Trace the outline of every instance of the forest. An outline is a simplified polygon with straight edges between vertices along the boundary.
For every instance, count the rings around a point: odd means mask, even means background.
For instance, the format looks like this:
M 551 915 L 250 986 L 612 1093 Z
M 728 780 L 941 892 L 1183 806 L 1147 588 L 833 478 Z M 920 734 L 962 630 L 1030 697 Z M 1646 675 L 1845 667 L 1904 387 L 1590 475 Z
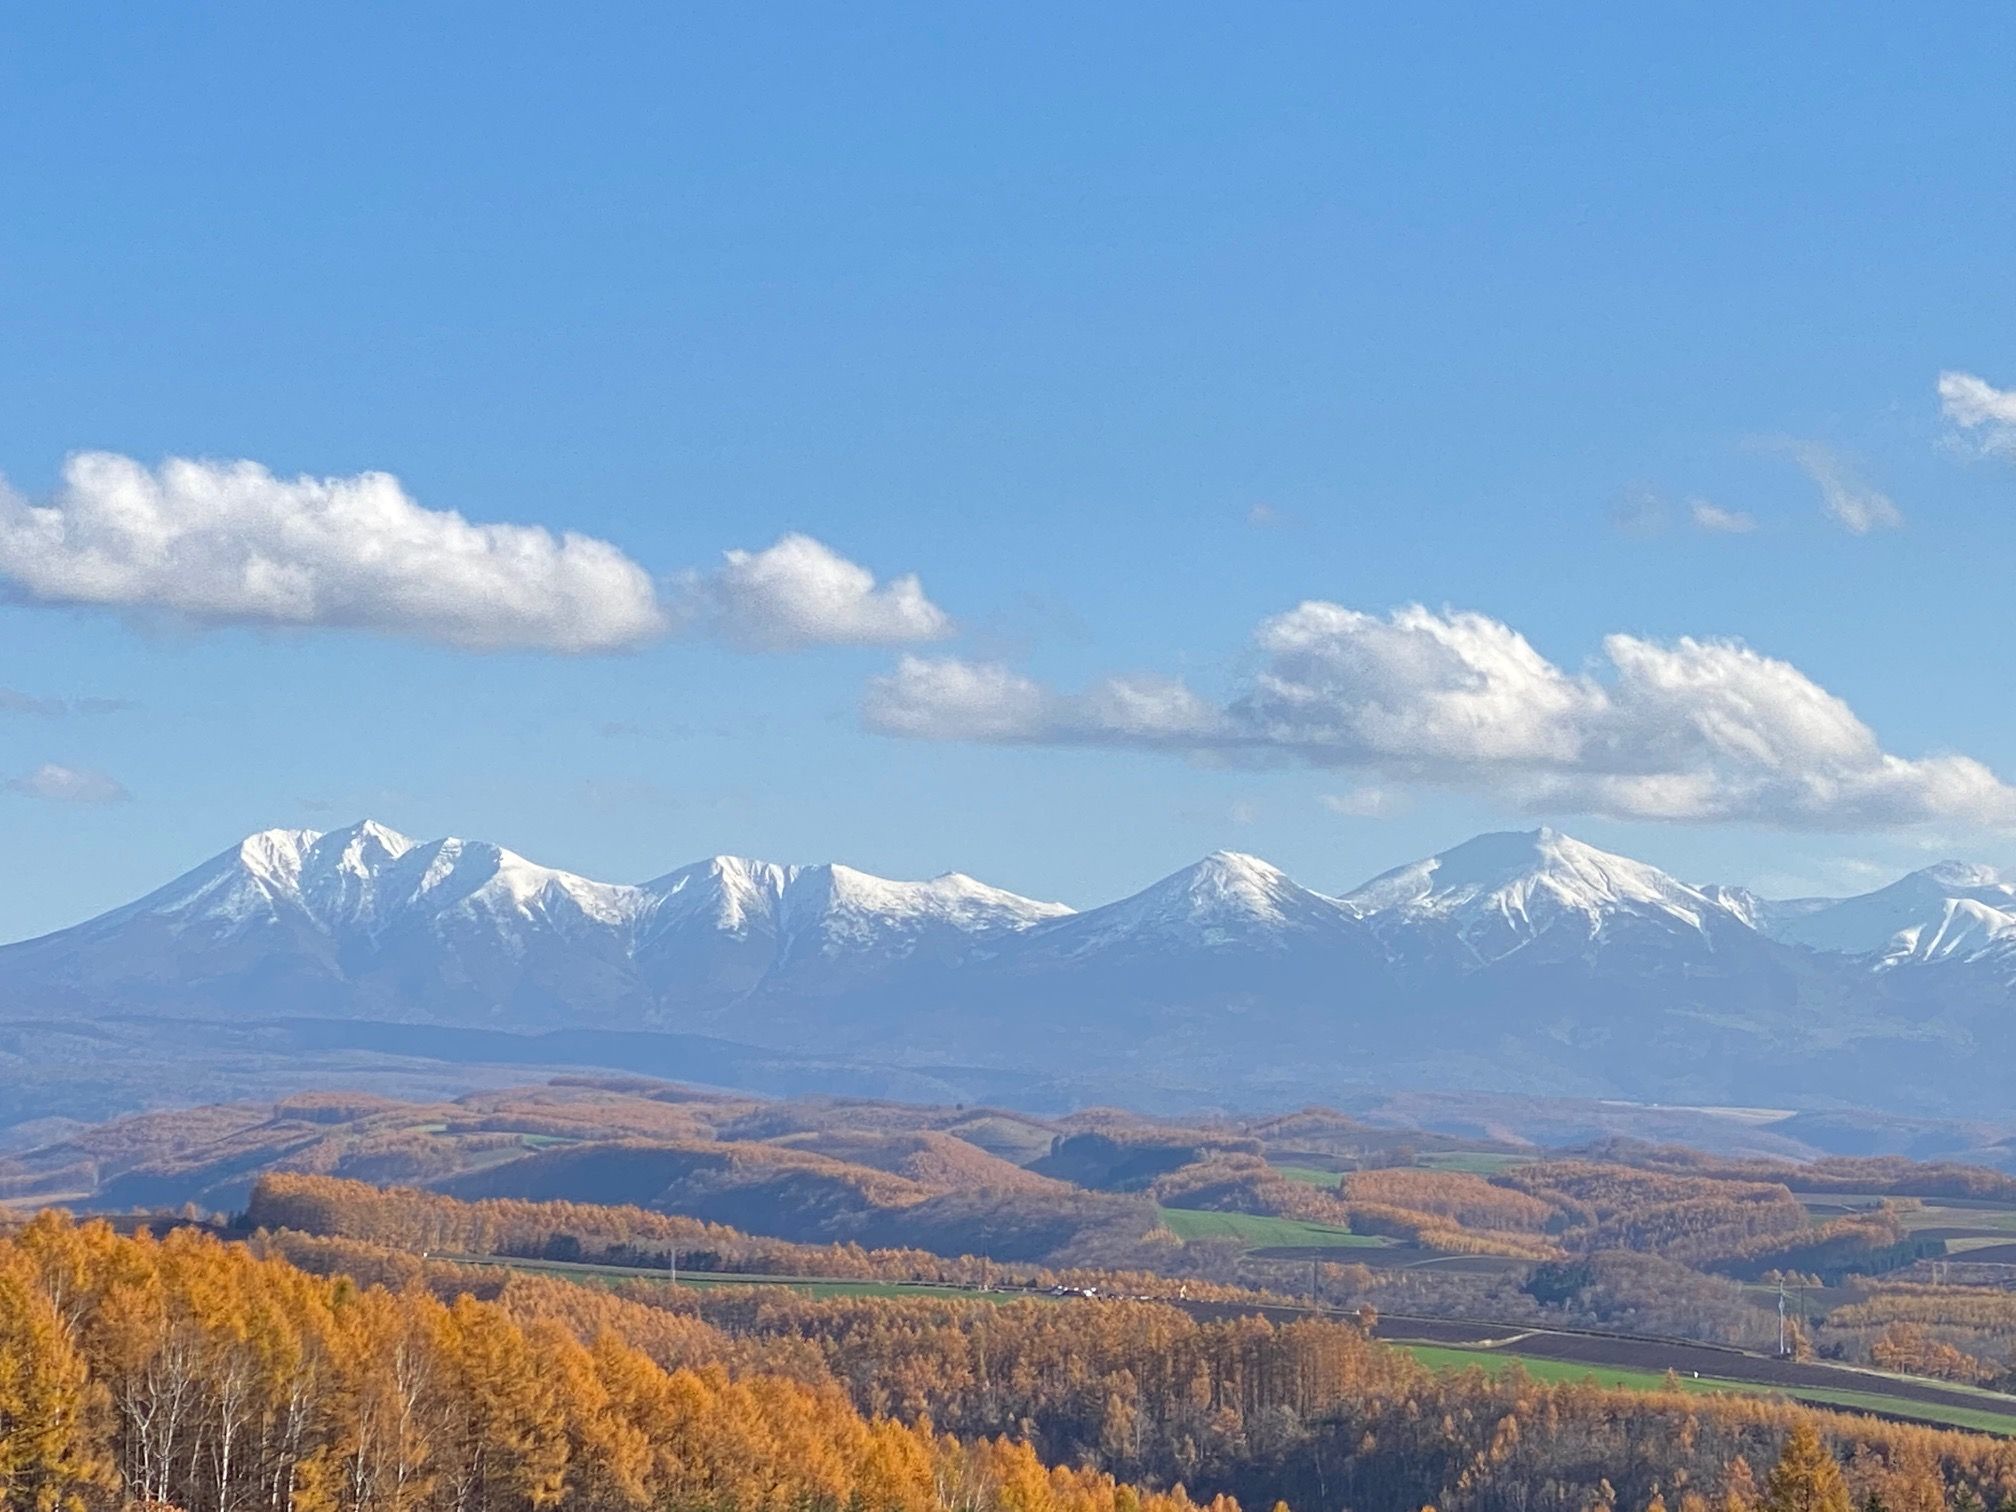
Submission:
M 137 1503 L 193 1509 L 714 1509 L 983 1509 L 1175 1512 L 1199 1503 L 1353 1508 L 1696 1509 L 1700 1512 L 1816 1512 L 2016 1506 L 2016 1442 L 1806 1409 L 1781 1400 L 1629 1391 L 1476 1372 L 1437 1374 L 1343 1320 L 1199 1319 L 1164 1303 L 888 1300 L 632 1283 L 620 1288 L 423 1262 L 393 1287 L 361 1278 L 394 1247 L 324 1239 L 308 1244 L 319 1274 L 289 1262 L 290 1236 L 261 1230 L 242 1243 L 182 1224 L 157 1237 L 44 1212 L 0 1244 L 0 1503 L 47 1512 Z
M 1986 1170 L 1891 1160 L 1786 1161 L 1610 1143 L 1549 1151 L 1374 1129 L 1321 1109 L 1270 1120 L 1168 1120 L 1097 1109 L 1068 1119 L 839 1100 L 776 1103 L 644 1082 L 577 1079 L 439 1105 L 331 1095 L 124 1120 L 0 1162 L 0 1506 L 83 1509 L 147 1503 L 201 1512 L 315 1509 L 782 1508 L 1312 1507 L 1352 1512 L 1818 1512 L 2016 1509 L 2015 1180 Z

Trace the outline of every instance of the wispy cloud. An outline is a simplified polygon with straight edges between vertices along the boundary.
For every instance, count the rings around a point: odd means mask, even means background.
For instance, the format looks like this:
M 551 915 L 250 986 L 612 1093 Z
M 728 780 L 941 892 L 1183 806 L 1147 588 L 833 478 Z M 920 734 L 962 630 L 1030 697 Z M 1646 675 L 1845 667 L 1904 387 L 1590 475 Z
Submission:
M 1646 484 L 1633 484 L 1623 489 L 1611 500 L 1609 517 L 1612 527 L 1627 536 L 1652 537 L 1662 534 L 1668 527 L 1670 511 L 1666 499 L 1660 491 Z
M 4 785 L 7 792 L 51 802 L 75 804 L 104 804 L 127 801 L 131 795 L 122 783 L 102 772 L 45 762 L 29 773 L 7 779 Z
M 59 718 L 77 715 L 104 715 L 131 710 L 135 705 L 128 700 L 102 697 L 56 697 L 30 694 L 11 688 L 0 687 L 0 713 L 52 718 Z
M 1319 795 L 1318 803 L 1327 811 L 1338 816 L 1354 818 L 1381 818 L 1399 812 L 1405 805 L 1401 795 L 1383 787 L 1366 785 L 1339 792 Z
M 1665 643 L 1620 633 L 1605 638 L 1597 671 L 1571 672 L 1546 659 L 1513 627 L 1480 614 L 1408 606 L 1383 617 L 1311 601 L 1263 623 L 1255 634 L 1258 669 L 1229 699 L 1210 700 L 1174 679 L 1111 678 L 1078 692 L 1061 692 L 999 665 L 910 656 L 868 688 L 863 715 L 871 729 L 917 738 L 1154 749 L 1218 759 L 1277 760 L 1364 771 L 1388 782 L 1477 789 L 1537 811 L 1691 822 L 1744 821 L 1795 827 L 1884 830 L 1948 819 L 2016 829 L 2016 792 L 1979 761 L 1955 754 L 1913 758 L 1889 753 L 1847 704 L 1792 666 L 1732 640 L 1684 637 Z
M 1711 534 L 1744 534 L 1757 529 L 1756 519 L 1745 512 L 1727 509 L 1701 497 L 1687 500 L 1683 506 L 1676 506 L 1660 490 L 1644 484 L 1635 484 L 1621 491 L 1611 502 L 1609 513 L 1611 525 L 1623 534 L 1644 538 L 1663 536 L 1677 517 L 1690 527 Z
M 1858 535 L 1902 527 L 1905 516 L 1889 496 L 1863 477 L 1853 465 L 1821 442 L 1787 438 L 1774 444 L 1817 486 L 1825 512 L 1846 531 Z
M 1689 503 L 1689 519 L 1697 529 L 1714 534 L 1746 534 L 1756 531 L 1757 520 L 1747 512 L 1724 508 L 1704 499 L 1695 499 Z

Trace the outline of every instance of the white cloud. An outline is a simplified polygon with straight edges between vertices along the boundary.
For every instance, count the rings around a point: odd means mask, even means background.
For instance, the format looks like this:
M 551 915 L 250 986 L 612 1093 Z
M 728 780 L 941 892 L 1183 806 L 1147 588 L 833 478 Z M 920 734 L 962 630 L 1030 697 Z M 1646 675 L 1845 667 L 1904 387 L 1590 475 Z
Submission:
M 1320 794 L 1318 801 L 1323 808 L 1336 815 L 1354 818 L 1380 818 L 1398 812 L 1405 805 L 1400 795 L 1382 787 L 1366 785 L 1353 788 L 1345 792 Z
M 1747 534 L 1758 528 L 1756 519 L 1746 512 L 1726 509 L 1707 500 L 1695 499 L 1689 504 L 1689 518 L 1696 528 L 1710 533 L 1725 534 Z
M 1822 443 L 1793 439 L 1778 444 L 1818 487 L 1826 513 L 1851 534 L 1862 535 L 1881 529 L 1901 528 L 1905 519 L 1894 501 L 1864 478 L 1843 459 Z
M 1180 683 L 1162 680 L 1110 678 L 1079 694 L 1058 694 L 999 664 L 906 655 L 893 672 L 870 682 L 863 711 L 871 726 L 883 732 L 927 739 L 966 739 L 1002 743 L 1066 743 L 1089 737 L 1093 740 L 1196 747 L 1208 741 L 1223 723 L 1223 715 Z
M 115 779 L 101 772 L 45 762 L 29 773 L 9 779 L 3 784 L 8 792 L 54 802 L 86 804 L 101 804 L 125 801 L 131 796 L 124 786 Z
M 156 613 L 192 622 L 357 628 L 477 650 L 610 651 L 636 645 L 662 632 L 664 620 L 650 576 L 614 546 L 594 538 L 529 526 L 477 523 L 415 504 L 392 475 L 374 472 L 339 478 L 279 478 L 257 463 L 170 459 L 154 470 L 121 455 L 83 452 L 68 459 L 56 497 L 41 507 L 0 490 L 0 574 L 30 600 Z
M 952 632 L 952 622 L 910 575 L 879 585 L 871 574 L 808 536 L 789 534 L 764 551 L 729 551 L 717 571 L 686 574 L 669 604 L 650 573 L 608 541 L 526 525 L 472 523 L 456 513 L 423 508 L 388 473 L 284 478 L 253 462 L 171 459 L 154 468 L 112 453 L 80 453 L 68 459 L 55 497 L 38 505 L 0 485 L 0 591 L 34 603 L 96 606 L 187 623 L 361 629 L 477 651 L 611 652 L 634 648 L 682 629 L 707 634 L 744 649 L 775 650 L 822 644 L 889 645 L 935 640 Z M 30 707 L 17 695 L 0 695 L 0 711 Z
M 864 711 L 871 728 L 922 738 L 1159 748 L 1215 757 L 1273 758 L 1377 774 L 1391 781 L 1485 790 L 1536 810 L 1696 822 L 1743 821 L 1812 828 L 1888 828 L 1945 820 L 2016 827 L 2016 793 L 1979 762 L 1961 755 L 1910 759 L 1887 752 L 1847 704 L 1791 666 L 1733 641 L 1684 637 L 1666 644 L 1619 633 L 1605 639 L 1598 671 L 1568 672 L 1550 661 L 1513 629 L 1487 616 L 1409 606 L 1382 617 L 1314 601 L 1263 623 L 1255 635 L 1260 667 L 1234 699 L 1214 704 L 1179 683 L 1109 680 L 1081 693 L 1058 693 L 1004 667 L 912 657 L 870 686 Z
M 818 645 L 903 645 L 942 639 L 953 632 L 952 618 L 927 598 L 915 574 L 878 585 L 872 573 L 809 536 L 788 533 L 764 551 L 726 551 L 723 565 L 710 574 L 688 573 L 683 580 L 679 613 L 691 625 L 746 650 L 783 650 Z
M 1983 449 L 1992 452 L 2016 452 L 2016 391 L 1997 389 L 1979 376 L 1955 371 L 1940 373 L 1937 390 L 1946 419 L 1962 429 L 1976 434 Z

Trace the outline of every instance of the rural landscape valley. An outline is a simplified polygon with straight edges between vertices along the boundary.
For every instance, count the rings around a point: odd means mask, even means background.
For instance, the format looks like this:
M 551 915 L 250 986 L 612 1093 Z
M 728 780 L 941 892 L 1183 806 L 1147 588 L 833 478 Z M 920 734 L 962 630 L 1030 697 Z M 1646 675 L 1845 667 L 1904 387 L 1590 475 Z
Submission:
M 1352 1489 L 1353 1504 L 1404 1511 L 1421 1487 L 1458 1506 L 1556 1485 L 1539 1505 L 1578 1506 L 1594 1473 L 1622 1497 L 1732 1495 L 1783 1434 L 1842 1447 L 1860 1494 L 1907 1506 L 1954 1483 L 1999 1499 L 2016 1458 L 2016 1178 L 1978 1167 L 1888 1157 L 1785 1161 L 1619 1141 L 1559 1151 L 1379 1128 L 1324 1110 L 1185 1123 L 1105 1109 L 1046 1119 L 1005 1110 L 821 1098 L 778 1100 L 602 1075 L 421 1103 L 335 1092 L 119 1119 L 0 1163 L 0 1191 L 19 1225 L 0 1253 L 32 1382 L 102 1382 L 106 1411 L 67 1406 L 70 1468 L 134 1454 L 178 1505 L 233 1495 L 228 1475 L 303 1477 L 333 1454 L 384 1456 L 372 1472 L 433 1486 L 547 1473 L 616 1474 L 603 1443 L 636 1445 L 618 1502 L 819 1496 L 819 1474 L 895 1478 L 889 1496 L 934 1495 L 948 1473 L 997 1495 L 1044 1463 L 1039 1501 L 1069 1507 Z M 396 1435 L 378 1443 L 363 1382 L 387 1347 L 403 1360 Z M 172 1356 L 121 1344 L 113 1319 L 161 1308 Z M 155 1443 L 160 1392 L 189 1393 L 182 1425 Z M 224 1431 L 243 1436 L 237 1472 L 201 1446 Z M 70 1343 L 46 1326 L 66 1306 L 91 1323 Z M 309 1387 L 328 1397 L 303 1423 L 290 1421 Z M 987 1438 L 1002 1420 L 1017 1423 L 1021 1448 Z M 924 1437 L 892 1440 L 896 1421 L 931 1424 Z M 512 1424 L 508 1458 L 496 1458 L 498 1414 Z
M 0 7 L 0 1512 L 2016 1512 L 2016 712 L 2002 658 L 2016 558 L 2012 7 L 1189 4 L 245 4 Z

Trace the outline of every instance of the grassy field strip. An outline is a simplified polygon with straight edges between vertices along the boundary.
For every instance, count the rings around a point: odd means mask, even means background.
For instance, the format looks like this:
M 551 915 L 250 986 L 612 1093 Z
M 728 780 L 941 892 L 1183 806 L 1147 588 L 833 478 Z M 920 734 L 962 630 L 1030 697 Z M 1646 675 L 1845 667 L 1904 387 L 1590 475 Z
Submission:
M 1290 1218 L 1226 1212 L 1164 1207 L 1159 1209 L 1162 1223 L 1182 1240 L 1232 1238 L 1252 1248 L 1328 1246 L 1337 1247 L 1381 1247 L 1387 1242 L 1381 1237 L 1355 1234 L 1342 1227 Z
M 1288 1164 L 1277 1164 L 1272 1168 L 1285 1178 L 1313 1186 L 1335 1189 L 1342 1185 L 1343 1173 L 1314 1167 Z
M 2016 1240 L 2016 1234 L 2005 1233 L 1999 1235 L 1956 1238 L 1944 1240 L 1947 1254 L 1953 1256 L 1963 1256 L 1971 1251 L 2006 1248 Z
M 1849 1205 L 1872 1208 L 1884 1202 L 1920 1202 L 1929 1207 L 1939 1207 L 1981 1213 L 2000 1213 L 2016 1216 L 2016 1206 L 2006 1201 L 1988 1198 L 1942 1197 L 1892 1197 L 1881 1193 L 1861 1192 L 1838 1193 L 1814 1192 L 1794 1189 L 1792 1194 L 1796 1200 L 1809 1205 Z
M 1981 1199 L 1934 1198 L 1914 1199 L 1887 1199 L 1871 1194 L 1819 1194 L 1794 1192 L 1794 1197 L 1820 1217 L 1835 1217 L 1846 1211 L 1872 1209 L 1886 1200 L 1900 1204 L 1897 1219 L 1908 1233 L 1928 1228 L 1983 1229 L 2016 1233 L 2016 1211 L 2007 1204 Z M 1915 1201 L 1922 1206 L 1908 1206 Z
M 1784 1396 L 1809 1403 L 1935 1422 L 2006 1437 L 2016 1437 L 2016 1414 L 1984 1408 L 1977 1410 L 1889 1395 L 1877 1390 L 1791 1387 L 1726 1377 L 1689 1377 L 1677 1377 L 1680 1390 L 1701 1393 L 1730 1392 Z M 1398 1343 L 1400 1347 L 1432 1369 L 1451 1372 L 1477 1367 L 1493 1373 L 1518 1365 L 1535 1379 L 1550 1382 L 1592 1382 L 1607 1387 L 1652 1391 L 1670 1389 L 1674 1383 L 1665 1372 L 1623 1367 L 1605 1367 L 1522 1354 L 1502 1347 L 1467 1347 Z
M 1952 1229 L 1986 1231 L 2000 1235 L 2005 1242 L 2016 1237 L 2016 1215 L 2002 1210 L 1928 1206 L 1920 1209 L 1906 1209 L 1899 1213 L 1900 1224 L 1907 1234 L 1930 1229 Z
M 1416 1158 L 1418 1164 L 1432 1169 L 1482 1175 L 1496 1174 L 1519 1165 L 1531 1163 L 1536 1157 L 1509 1153 L 1478 1151 L 1441 1151 L 1420 1154 Z

